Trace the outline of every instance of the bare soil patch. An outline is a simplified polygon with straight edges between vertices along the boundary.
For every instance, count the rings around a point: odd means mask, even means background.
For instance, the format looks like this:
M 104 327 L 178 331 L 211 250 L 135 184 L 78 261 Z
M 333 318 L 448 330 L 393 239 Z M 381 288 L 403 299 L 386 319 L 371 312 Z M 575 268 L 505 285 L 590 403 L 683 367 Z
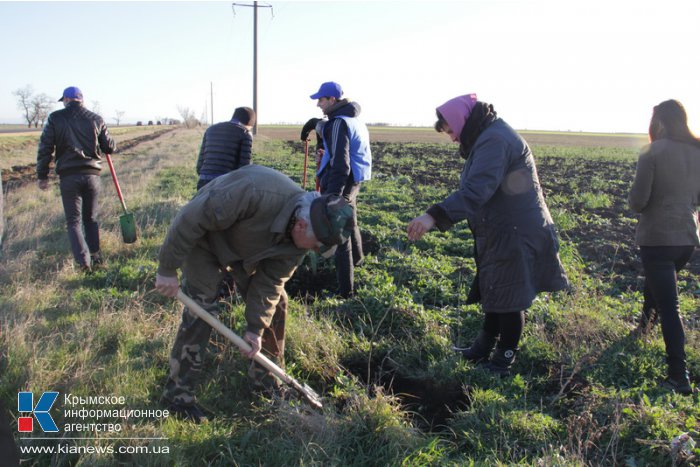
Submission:
M 565 208 L 581 219 L 577 227 L 559 233 L 561 238 L 574 244 L 586 267 L 587 272 L 609 283 L 610 287 L 623 291 L 628 289 L 637 290 L 643 286 L 643 272 L 634 238 L 638 215 L 629 208 L 627 199 L 635 172 L 636 161 L 631 160 L 549 156 L 537 158 L 538 172 L 545 196 L 560 195 L 571 201 Z M 410 176 L 416 185 L 443 185 L 456 188 L 463 161 L 454 154 L 454 148 L 445 145 L 425 146 L 400 145 L 382 142 L 373 142 L 373 170 L 392 176 Z M 606 194 L 612 202 L 608 208 L 589 208 L 573 202 L 582 191 L 595 191 Z M 686 274 L 696 278 L 700 273 L 700 254 L 695 254 L 688 265 Z M 603 189 L 594 190 L 587 184 L 596 179 L 604 179 Z M 414 165 L 406 165 L 405 158 L 417 161 Z
M 531 145 L 572 146 L 585 147 L 613 147 L 640 148 L 649 141 L 645 134 L 601 134 L 587 133 L 526 131 L 518 131 Z M 449 140 L 445 134 L 437 133 L 433 128 L 421 127 L 383 127 L 371 126 L 369 129 L 372 142 L 434 143 L 449 143 Z M 302 125 L 297 126 L 259 126 L 257 137 L 295 141 L 299 140 Z
M 538 173 L 546 198 L 555 195 L 571 200 L 564 207 L 579 219 L 578 225 L 568 230 L 559 230 L 561 239 L 573 243 L 585 265 L 586 272 L 609 284 L 610 288 L 620 291 L 631 290 L 640 290 L 643 285 L 643 272 L 634 238 L 638 215 L 629 208 L 627 198 L 634 177 L 636 161 L 628 159 L 616 159 L 587 158 L 583 155 L 568 157 L 537 157 Z M 409 176 L 417 187 L 423 185 L 457 187 L 463 160 L 455 154 L 455 147 L 448 144 L 415 145 L 373 140 L 373 171 L 390 176 Z M 309 277 L 301 270 L 296 274 L 309 282 L 297 284 L 295 288 L 300 292 L 314 294 L 329 288 L 335 279 L 334 275 Z M 590 208 L 575 202 L 576 196 L 585 191 L 597 192 L 606 195 L 611 201 L 610 207 Z M 700 273 L 700 254 L 695 254 L 683 275 L 697 278 Z M 590 136 L 589 143 L 607 141 L 610 145 L 612 140 L 602 136 Z M 601 190 L 591 188 L 590 182 L 597 179 L 605 181 Z M 303 151 L 302 144 L 295 139 L 288 143 L 294 150 Z M 416 161 L 411 164 L 406 161 Z

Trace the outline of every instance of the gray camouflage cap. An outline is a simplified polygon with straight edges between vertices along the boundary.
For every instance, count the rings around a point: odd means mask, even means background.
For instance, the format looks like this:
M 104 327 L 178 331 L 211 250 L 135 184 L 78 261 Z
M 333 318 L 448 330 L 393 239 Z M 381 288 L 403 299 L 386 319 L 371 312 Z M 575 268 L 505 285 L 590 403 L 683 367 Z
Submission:
M 343 197 L 335 195 L 325 195 L 315 199 L 311 204 L 310 211 L 311 224 L 316 238 L 328 248 L 321 250 L 326 250 L 344 242 L 350 237 L 353 227 L 353 208 Z

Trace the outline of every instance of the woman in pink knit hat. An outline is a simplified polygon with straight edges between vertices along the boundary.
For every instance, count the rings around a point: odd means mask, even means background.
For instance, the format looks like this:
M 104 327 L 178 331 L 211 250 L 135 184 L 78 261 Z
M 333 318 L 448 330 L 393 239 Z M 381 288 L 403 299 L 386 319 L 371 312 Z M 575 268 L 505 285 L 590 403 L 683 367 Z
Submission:
M 409 240 L 418 240 L 427 232 L 435 227 L 444 232 L 456 223 L 467 219 L 474 238 L 474 253 L 477 270 L 469 295 L 468 303 L 481 303 L 485 316 L 482 329 L 469 347 L 455 349 L 471 362 L 484 364 L 486 369 L 501 375 L 509 374 L 524 327 L 525 313 L 538 292 L 564 290 L 570 286 L 558 256 L 558 242 L 553 222 L 545 202 L 532 153 L 526 142 L 506 123 L 498 117 L 492 105 L 478 100 L 476 94 L 468 94 L 451 99 L 437 108 L 436 130 L 448 134 L 453 142 L 459 143 L 459 153 L 465 160 L 458 189 L 441 202 L 430 207 L 427 212 L 409 222 L 407 230 Z

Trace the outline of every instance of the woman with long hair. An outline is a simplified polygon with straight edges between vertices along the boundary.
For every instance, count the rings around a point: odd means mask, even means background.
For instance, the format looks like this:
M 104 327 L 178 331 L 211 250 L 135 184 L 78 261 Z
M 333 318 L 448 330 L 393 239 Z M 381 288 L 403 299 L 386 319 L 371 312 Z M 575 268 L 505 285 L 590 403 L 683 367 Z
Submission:
M 684 394 L 693 393 L 686 364 L 684 327 L 679 314 L 679 303 L 677 283 L 677 273 L 683 269 L 700 243 L 697 208 L 700 204 L 700 141 L 688 128 L 686 111 L 681 103 L 675 100 L 667 100 L 654 107 L 649 129 L 651 143 L 642 150 L 638 160 L 635 177 L 629 196 L 630 207 L 641 215 L 637 226 L 635 239 L 639 249 L 645 276 L 643 308 L 638 326 L 634 333 L 639 336 L 647 333 L 656 320 L 660 318 L 667 356 L 668 376 L 662 385 L 666 388 Z

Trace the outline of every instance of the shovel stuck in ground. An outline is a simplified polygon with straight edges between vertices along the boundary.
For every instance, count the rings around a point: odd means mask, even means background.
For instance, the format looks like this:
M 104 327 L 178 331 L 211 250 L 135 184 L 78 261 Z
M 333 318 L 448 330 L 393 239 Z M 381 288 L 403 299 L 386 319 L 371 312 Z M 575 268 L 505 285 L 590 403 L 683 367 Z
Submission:
M 122 207 L 124 211 L 124 214 L 120 216 L 120 223 L 123 240 L 126 244 L 134 243 L 137 239 L 136 226 L 133 214 L 128 212 L 115 172 L 111 158 L 109 154 L 105 154 L 110 170 L 111 175 Z
M 251 352 L 251 346 L 244 340 L 232 331 L 216 318 L 207 312 L 192 299 L 179 289 L 176 297 L 193 313 L 198 317 L 206 322 L 213 328 L 245 352 Z M 259 352 L 255 355 L 254 360 L 261 365 L 279 379 L 293 388 L 311 404 L 314 408 L 321 409 L 322 405 L 319 395 L 306 384 L 301 384 L 293 378 L 287 374 L 277 365 Z

